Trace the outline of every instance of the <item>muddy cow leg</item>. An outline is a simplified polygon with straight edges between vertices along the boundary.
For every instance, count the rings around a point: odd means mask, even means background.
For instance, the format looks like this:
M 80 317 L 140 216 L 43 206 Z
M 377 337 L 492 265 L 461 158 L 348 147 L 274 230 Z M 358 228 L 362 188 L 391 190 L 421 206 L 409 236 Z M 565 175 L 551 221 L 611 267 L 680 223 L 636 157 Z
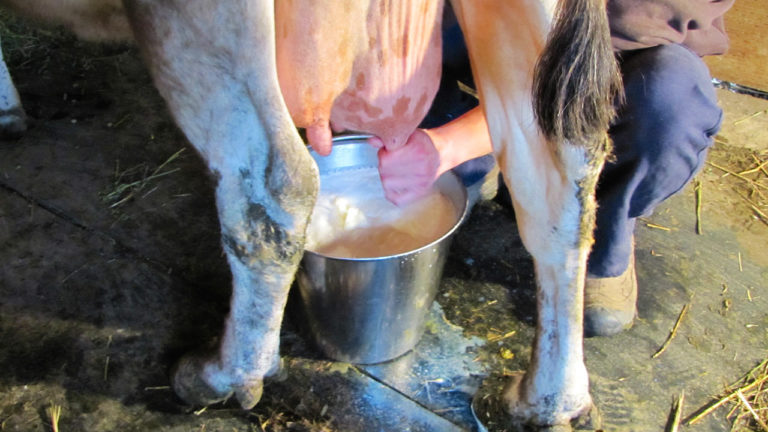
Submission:
M 0 138 L 17 138 L 27 129 L 26 116 L 21 104 L 20 99 L 4 60 L 2 50 L 0 50 Z
M 230 311 L 218 352 L 205 355 L 188 355 L 181 360 L 172 379 L 176 393 L 190 404 L 204 405 L 224 399 L 234 392 L 244 408 L 255 406 L 261 395 L 263 377 L 275 369 L 279 362 L 279 331 L 288 290 L 302 254 L 305 228 L 317 189 L 316 170 L 291 121 L 279 90 L 275 67 L 273 3 L 266 0 L 232 0 L 224 1 L 194 0 L 128 0 L 126 6 L 136 38 L 145 55 L 157 86 L 178 123 L 217 179 L 216 198 L 224 248 L 233 275 L 233 292 Z
M 477 2 L 473 0 L 457 0 L 455 8 L 467 41 L 475 79 L 479 87 L 481 102 L 487 118 L 495 153 L 511 195 L 521 236 L 526 247 L 533 257 L 537 281 L 537 327 L 530 365 L 527 371 L 509 382 L 503 395 L 506 410 L 516 421 L 540 426 L 565 426 L 591 408 L 587 372 L 583 359 L 583 288 L 594 217 L 594 186 L 605 156 L 607 121 L 596 135 L 597 145 L 587 145 L 591 138 L 577 141 L 556 136 L 547 138 L 541 133 L 534 115 L 532 91 L 535 66 L 543 50 L 551 18 L 552 2 L 530 0 Z M 583 47 L 576 47 L 589 63 L 594 57 Z M 562 70 L 578 75 L 580 69 L 571 65 Z M 608 59 L 614 61 L 608 44 Z

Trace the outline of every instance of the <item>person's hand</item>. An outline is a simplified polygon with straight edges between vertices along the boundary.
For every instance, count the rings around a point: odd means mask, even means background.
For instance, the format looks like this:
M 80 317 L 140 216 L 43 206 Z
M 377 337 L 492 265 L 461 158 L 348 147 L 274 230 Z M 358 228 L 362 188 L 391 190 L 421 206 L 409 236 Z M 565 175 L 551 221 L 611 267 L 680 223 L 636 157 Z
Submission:
M 369 143 L 375 147 L 379 148 L 378 156 L 379 160 L 379 171 L 386 198 L 396 205 L 406 205 L 426 195 L 430 190 L 434 182 L 440 176 L 440 155 L 429 134 L 420 129 L 416 129 L 409 137 L 404 145 L 394 150 L 387 149 L 378 138 L 369 138 Z
M 485 116 L 479 106 L 452 121 L 435 129 L 417 129 L 409 136 L 404 145 L 394 148 L 386 147 L 380 138 L 374 137 L 368 140 L 369 144 L 379 149 L 379 171 L 387 199 L 398 205 L 405 205 L 427 194 L 437 178 L 445 172 L 468 160 L 485 155 L 493 151 Z

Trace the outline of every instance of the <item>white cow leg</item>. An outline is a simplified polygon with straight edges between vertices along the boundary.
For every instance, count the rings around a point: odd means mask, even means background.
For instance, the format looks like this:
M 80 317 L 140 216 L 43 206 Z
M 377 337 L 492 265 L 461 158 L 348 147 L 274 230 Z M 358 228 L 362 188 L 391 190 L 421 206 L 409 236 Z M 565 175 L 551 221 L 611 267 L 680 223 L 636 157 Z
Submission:
M 183 400 L 195 405 L 205 405 L 227 398 L 234 392 L 243 408 L 251 408 L 260 399 L 264 377 L 275 371 L 279 363 L 279 331 L 289 288 L 303 251 L 304 234 L 317 189 L 316 168 L 293 125 L 280 93 L 276 73 L 274 47 L 274 6 L 271 1 L 235 0 L 216 2 L 205 0 L 137 0 L 125 2 L 136 37 L 148 60 L 157 86 L 189 140 L 199 152 L 217 180 L 216 199 L 222 234 L 222 243 L 233 275 L 233 291 L 230 311 L 218 351 L 188 355 L 181 359 L 172 378 L 174 390 Z
M 537 281 L 537 329 L 530 366 L 524 374 L 512 380 L 503 393 L 504 407 L 515 423 L 542 426 L 565 425 L 591 408 L 587 373 L 583 359 L 582 337 L 583 281 L 591 234 L 591 214 L 594 210 L 590 195 L 599 167 L 590 165 L 590 158 L 585 149 L 568 145 L 560 148 L 547 142 L 538 131 L 532 110 L 531 91 L 534 66 L 539 57 L 549 19 L 548 12 L 538 0 L 523 0 L 511 2 L 481 2 L 462 0 L 454 4 L 467 40 L 473 67 L 496 156 L 510 194 L 523 243 L 534 258 Z
M 267 169 L 285 171 L 279 185 L 264 185 L 264 174 L 252 175 L 248 166 L 237 161 L 230 167 L 223 170 L 216 193 L 222 229 L 222 241 L 233 275 L 233 290 L 230 312 L 218 352 L 187 355 L 179 363 L 173 376 L 174 388 L 183 399 L 197 405 L 205 405 L 219 400 L 234 391 L 243 408 L 249 408 L 257 403 L 261 395 L 263 377 L 277 372 L 279 364 L 279 332 L 288 292 L 302 252 L 306 222 L 312 202 L 313 177 L 302 183 L 286 176 L 292 171 L 313 175 L 312 165 L 288 167 L 282 159 L 267 161 Z M 293 151 L 306 153 L 305 148 L 297 147 Z
M 537 329 L 530 364 L 525 374 L 512 380 L 505 390 L 503 397 L 509 413 L 523 422 L 540 426 L 567 425 L 574 419 L 586 414 L 593 406 L 589 393 L 588 375 L 583 359 L 583 290 L 595 208 L 593 197 L 595 181 L 602 165 L 601 157 L 587 156 L 585 149 L 572 147 L 561 149 L 561 182 L 550 183 L 541 191 L 548 195 L 549 206 L 533 207 L 533 212 L 521 210 L 517 215 L 521 233 L 534 259 L 537 281 Z
M 0 138 L 17 138 L 27 129 L 26 115 L 22 107 L 20 99 L 4 60 L 2 50 L 0 50 Z
M 594 222 L 594 187 L 605 156 L 607 123 L 593 126 L 594 120 L 587 112 L 589 130 L 579 129 L 577 120 L 566 123 L 578 131 L 573 134 L 590 133 L 578 142 L 590 145 L 576 145 L 563 138 L 547 141 L 538 127 L 544 117 L 534 118 L 532 93 L 534 66 L 540 59 L 550 25 L 554 2 L 548 0 L 483 1 L 453 0 L 467 42 L 474 74 L 498 162 L 511 196 L 522 241 L 534 259 L 537 281 L 537 329 L 530 365 L 526 372 L 512 381 L 503 392 L 504 408 L 518 424 L 563 427 L 592 408 L 587 373 L 583 358 L 583 287 Z M 569 48 L 572 55 L 565 57 L 550 53 L 547 64 L 553 66 L 541 72 L 542 90 L 556 77 L 569 84 L 583 77 L 594 77 L 611 71 L 591 70 L 595 59 L 604 59 L 598 65 L 614 63 L 607 23 L 603 27 L 591 24 L 607 20 L 601 0 L 560 0 L 561 6 L 578 7 L 591 12 L 589 21 L 580 13 L 562 12 L 558 21 L 572 26 L 554 25 L 559 36 L 551 46 Z M 551 112 L 556 121 L 573 101 L 571 93 L 562 88 L 593 95 L 591 86 L 558 86 L 545 97 L 540 97 L 538 106 L 555 107 Z M 576 111 L 614 100 L 596 98 L 576 105 Z M 599 38 L 584 30 L 597 29 L 604 31 Z

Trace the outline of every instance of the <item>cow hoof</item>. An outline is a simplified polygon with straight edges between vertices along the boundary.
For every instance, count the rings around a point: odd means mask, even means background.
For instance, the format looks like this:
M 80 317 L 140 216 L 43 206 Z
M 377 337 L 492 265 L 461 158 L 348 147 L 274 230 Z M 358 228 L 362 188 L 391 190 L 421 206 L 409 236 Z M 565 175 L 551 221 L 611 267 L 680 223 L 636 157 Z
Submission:
M 17 107 L 7 111 L 0 112 L 0 139 L 19 139 L 27 129 L 26 115 L 22 109 Z
M 524 372 L 514 374 L 501 377 L 496 376 L 487 378 L 473 398 L 471 409 L 477 423 L 479 432 L 508 431 L 515 431 L 522 432 L 531 431 L 564 432 L 576 430 L 597 430 L 600 426 L 600 419 L 596 408 L 591 404 L 573 416 L 563 415 L 566 419 L 548 425 L 537 416 L 533 407 L 522 401 L 521 394 Z
M 509 377 L 502 391 L 503 405 L 513 418 L 523 418 L 536 425 L 534 430 L 557 432 L 563 432 L 575 430 L 594 430 L 599 429 L 599 417 L 589 394 L 573 395 L 565 400 L 560 407 L 554 409 L 550 407 L 543 408 L 532 405 L 527 401 L 523 399 L 524 382 L 525 375 L 522 371 Z
M 272 382 L 281 382 L 285 381 L 288 377 L 288 373 L 283 359 L 279 358 L 275 364 L 269 372 L 268 371 L 264 378 Z
M 251 385 L 241 387 L 235 390 L 235 395 L 242 409 L 247 410 L 251 409 L 260 401 L 263 391 L 263 385 L 261 381 L 252 383 Z
M 479 432 L 491 432 L 504 430 L 522 432 L 526 430 L 524 423 L 518 419 L 510 415 L 503 399 L 506 377 L 492 376 L 485 379 L 477 393 L 474 396 L 471 405 L 471 410 L 477 424 Z
M 573 421 L 573 429 L 577 431 L 594 431 L 602 429 L 602 419 L 598 409 L 596 405 L 592 404 L 588 412 L 582 415 Z
M 246 410 L 251 410 L 260 400 L 263 392 L 264 380 L 257 380 L 247 385 L 236 388 L 234 392 L 237 400 L 242 408 Z M 264 381 L 278 382 L 286 380 L 288 375 L 282 358 L 278 358 L 270 370 L 265 374 Z
M 208 356 L 197 354 L 188 354 L 181 358 L 175 366 L 171 374 L 171 384 L 175 394 L 186 403 L 193 406 L 207 406 L 228 399 L 232 394 L 231 390 L 224 391 L 218 390 L 204 380 L 204 369 L 208 360 Z
M 173 368 L 171 375 L 171 381 L 172 387 L 178 397 L 191 406 L 206 406 L 225 401 L 234 394 L 241 407 L 246 410 L 252 409 L 260 400 L 263 392 L 263 379 L 251 379 L 242 384 L 234 384 L 226 379 L 219 380 L 223 383 L 218 387 L 211 383 L 216 381 L 215 377 L 217 368 L 214 364 L 215 353 L 192 353 L 182 357 Z M 284 380 L 287 375 L 283 367 L 282 359 L 278 359 L 268 374 L 272 380 Z

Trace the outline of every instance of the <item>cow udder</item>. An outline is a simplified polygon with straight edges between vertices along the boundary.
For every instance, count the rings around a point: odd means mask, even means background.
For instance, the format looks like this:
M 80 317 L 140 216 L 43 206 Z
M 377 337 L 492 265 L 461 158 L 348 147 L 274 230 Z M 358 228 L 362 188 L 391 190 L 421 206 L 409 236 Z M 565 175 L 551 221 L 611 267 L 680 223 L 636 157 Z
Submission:
M 427 113 L 439 85 L 441 54 L 441 36 L 440 29 L 443 0 L 419 1 L 373 0 L 361 6 L 356 2 L 344 5 L 337 1 L 297 0 L 276 2 L 276 25 L 278 74 L 283 95 L 295 124 L 307 129 L 307 138 L 319 154 L 329 154 L 331 144 L 329 122 L 337 132 L 348 130 L 370 133 L 379 137 L 388 148 L 395 148 L 403 144 Z

